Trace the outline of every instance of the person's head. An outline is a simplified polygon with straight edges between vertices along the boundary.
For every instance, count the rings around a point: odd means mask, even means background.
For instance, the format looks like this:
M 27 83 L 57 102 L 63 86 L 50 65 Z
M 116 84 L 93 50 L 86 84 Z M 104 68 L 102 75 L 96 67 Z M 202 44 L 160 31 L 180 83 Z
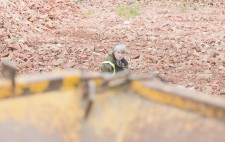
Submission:
M 125 51 L 126 53 L 126 49 L 125 45 L 121 44 L 119 44 L 115 46 L 113 50 L 114 55 L 117 61 L 118 60 L 122 60 L 124 57 Z

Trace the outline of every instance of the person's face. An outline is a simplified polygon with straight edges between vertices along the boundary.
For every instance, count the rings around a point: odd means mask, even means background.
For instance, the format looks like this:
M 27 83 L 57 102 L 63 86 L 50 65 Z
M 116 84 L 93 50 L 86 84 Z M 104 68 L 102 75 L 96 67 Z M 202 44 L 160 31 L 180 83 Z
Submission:
M 114 54 L 116 59 L 118 60 L 122 60 L 124 57 L 125 52 L 117 51 L 115 51 Z

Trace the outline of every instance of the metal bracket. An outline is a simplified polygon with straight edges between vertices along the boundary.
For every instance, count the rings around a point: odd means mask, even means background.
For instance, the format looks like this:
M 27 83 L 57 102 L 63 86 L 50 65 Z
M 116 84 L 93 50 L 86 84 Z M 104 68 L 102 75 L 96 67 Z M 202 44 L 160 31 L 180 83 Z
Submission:
M 85 112 L 84 119 L 87 119 L 89 115 L 93 105 L 95 96 L 95 93 L 104 91 L 110 88 L 112 88 L 126 84 L 133 80 L 150 80 L 157 79 L 163 82 L 167 82 L 166 81 L 162 76 L 157 73 L 151 73 L 147 76 L 135 75 L 131 75 L 129 71 L 120 72 L 115 75 L 109 74 L 108 73 L 102 74 L 99 76 L 91 76 L 85 75 L 85 73 L 83 70 L 82 81 L 82 91 L 83 95 L 82 98 L 85 104 Z M 97 78 L 101 78 L 103 81 L 102 85 L 98 88 L 97 89 L 94 80 Z
M 96 91 L 95 92 L 96 87 L 95 82 L 93 80 L 85 79 L 83 81 L 82 90 L 83 94 L 82 98 L 85 103 L 86 106 L 85 110 L 84 119 L 87 119 L 89 115 L 93 105 Z

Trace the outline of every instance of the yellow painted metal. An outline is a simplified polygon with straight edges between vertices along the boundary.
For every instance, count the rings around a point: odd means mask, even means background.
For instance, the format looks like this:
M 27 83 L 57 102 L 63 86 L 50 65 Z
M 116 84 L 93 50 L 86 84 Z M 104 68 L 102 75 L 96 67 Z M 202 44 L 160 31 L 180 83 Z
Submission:
M 220 121 L 211 117 L 205 117 L 196 113 L 188 111 L 184 111 L 181 109 L 151 101 L 142 97 L 130 90 L 112 90 L 99 95 L 96 99 L 93 111 L 91 113 L 89 118 L 82 128 L 83 135 L 82 139 L 85 139 L 85 141 L 91 141 L 102 142 L 106 141 L 113 142 L 147 142 L 151 141 L 156 142 L 172 142 L 209 141 L 213 140 L 220 141 L 224 141 L 223 133 L 225 129 L 225 125 L 223 121 Z
M 225 120 L 225 106 L 223 102 L 212 97 L 207 96 L 203 96 L 199 97 L 194 95 L 200 95 L 196 93 L 195 94 L 183 95 L 189 92 L 190 94 L 191 92 L 186 89 L 182 91 L 186 91 L 185 93 L 183 92 L 182 95 L 177 95 L 179 94 L 177 91 L 177 94 L 173 93 L 163 92 L 163 90 L 157 90 L 148 86 L 144 85 L 143 82 L 137 81 L 133 81 L 132 83 L 132 87 L 138 94 L 143 96 L 151 100 L 156 101 L 161 103 L 166 104 L 172 105 L 180 108 L 189 110 L 196 111 L 203 114 L 208 116 L 217 117 L 222 119 Z M 171 88 L 175 88 L 171 86 Z M 161 88 L 163 86 L 162 84 Z
M 0 100 L 2 98 L 9 97 L 11 94 L 11 82 L 10 81 L 5 79 L 1 79 L 0 82 Z
M 28 91 L 37 95 L 32 95 L 0 100 L 0 141 L 9 142 L 13 141 L 22 142 L 29 142 L 35 140 L 37 142 L 49 141 L 48 142 L 139 142 L 191 142 L 197 142 L 201 141 L 208 142 L 215 141 L 220 142 L 224 142 L 225 120 L 225 106 L 223 101 L 218 101 L 214 98 L 191 93 L 186 89 L 181 91 L 169 85 L 163 83 L 144 81 L 131 81 L 119 86 L 105 90 L 102 92 L 95 92 L 94 104 L 86 121 L 84 118 L 84 113 L 86 108 L 87 102 L 81 98 L 82 94 L 82 77 L 80 73 L 67 73 L 62 73 L 54 74 L 32 78 L 21 77 L 16 79 L 16 86 L 15 95 L 21 95 Z M 2 98 L 10 96 L 11 86 L 9 80 L 0 80 L 0 98 Z M 55 88 L 55 91 L 45 92 L 53 81 L 62 82 L 60 88 Z M 105 81 L 97 76 L 93 78 L 98 88 Z
M 18 96 L 24 93 L 24 88 L 26 88 L 26 84 L 23 82 L 19 83 L 17 80 L 15 88 L 15 96 Z
M 103 81 L 102 79 L 94 79 L 96 86 L 96 87 L 100 87 L 102 85 Z
M 66 90 L 70 90 L 76 88 L 77 85 L 81 83 L 80 78 L 81 78 L 80 73 L 76 71 L 77 72 L 56 72 L 52 73 L 27 76 L 17 77 L 16 79 L 16 83 L 14 95 L 17 96 L 23 95 L 23 94 L 27 93 L 31 94 L 35 94 L 44 92 L 48 89 L 49 89 L 51 83 L 55 81 L 60 80 L 62 81 L 62 85 L 61 83 L 60 88 L 52 88 L 56 90 L 56 89 L 61 90 L 59 89 Z M 11 84 L 9 80 L 4 79 L 0 79 L 0 98 L 4 98 L 7 97 L 12 96 L 11 88 Z
M 45 91 L 48 87 L 49 83 L 48 81 L 42 81 L 40 82 L 34 83 L 30 83 L 28 86 L 29 89 L 31 93 L 40 93 L 44 92 L 44 89 Z
M 181 109 L 167 105 L 164 105 L 141 97 L 132 91 L 124 88 L 106 90 L 106 92 L 98 93 L 95 99 L 95 103 L 87 120 L 83 120 L 85 102 L 81 102 L 81 90 L 79 89 L 67 91 L 59 91 L 24 97 L 19 97 L 12 99 L 2 100 L 0 104 L 0 141 L 9 141 L 26 142 L 34 140 L 37 142 L 49 141 L 47 142 L 69 142 L 73 141 L 80 142 L 128 142 L 147 142 L 151 141 L 156 142 L 191 142 L 197 142 L 201 141 L 208 142 L 214 141 L 223 142 L 224 138 L 225 122 L 211 117 L 205 117 L 196 113 L 188 111 L 184 111 Z
M 0 107 L 0 141 L 9 142 L 13 141 L 22 142 L 36 141 L 41 142 L 41 141 L 56 142 L 60 141 L 62 142 L 66 141 L 70 142 L 71 140 L 78 141 L 79 136 L 77 132 L 80 126 L 79 122 L 81 119 L 83 111 L 81 108 L 79 100 L 80 100 L 80 92 L 76 90 L 71 91 L 63 92 L 60 91 L 48 93 L 44 93 L 37 95 L 23 97 L 19 97 L 12 99 L 1 100 Z
M 67 77 L 63 78 L 63 84 L 62 89 L 65 90 L 70 90 L 76 88 L 74 87 L 80 83 L 80 76 L 65 76 Z

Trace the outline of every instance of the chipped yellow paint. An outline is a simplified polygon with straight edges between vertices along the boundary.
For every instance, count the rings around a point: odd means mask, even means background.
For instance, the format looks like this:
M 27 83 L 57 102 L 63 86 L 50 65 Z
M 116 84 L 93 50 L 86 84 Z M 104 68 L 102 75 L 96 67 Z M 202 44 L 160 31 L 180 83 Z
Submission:
M 208 116 L 212 116 L 220 118 L 225 119 L 225 111 L 217 108 L 210 105 L 204 104 L 202 102 L 198 102 L 184 97 L 180 97 L 176 95 L 171 94 L 158 91 L 142 85 L 140 81 L 133 81 L 131 85 L 133 90 L 137 92 L 140 95 L 145 97 L 151 100 L 162 103 L 171 105 L 184 109 L 196 111 Z
M 62 90 L 69 90 L 74 89 L 77 84 L 80 83 L 80 76 L 76 75 L 78 76 L 68 76 L 63 79 L 63 83 Z
M 47 89 L 49 85 L 49 81 L 40 81 L 42 82 L 37 82 L 31 83 L 28 85 L 29 89 L 30 92 L 33 93 L 39 93 L 43 92 Z
M 18 82 L 16 83 L 15 94 L 16 96 L 20 95 L 24 93 L 24 88 L 27 86 L 22 82 Z
M 197 111 L 202 113 L 208 116 L 215 116 L 221 118 L 225 118 L 225 110 L 223 109 L 217 108 L 216 106 L 204 103 L 203 102 L 190 99 L 177 95 L 163 92 L 157 91 L 146 86 L 142 85 L 140 81 L 133 81 L 131 82 L 132 88 L 133 90 L 137 92 L 137 94 L 144 96 L 149 99 L 155 101 L 176 106 L 180 108 Z M 39 81 L 29 82 L 29 84 L 25 78 L 17 78 L 16 83 L 15 95 L 19 95 L 24 94 L 26 90 L 31 92 L 29 93 L 42 93 L 49 88 L 50 80 Z M 73 73 L 74 74 L 69 74 L 65 72 L 66 73 L 61 73 L 62 81 L 62 90 L 65 91 L 74 89 L 78 89 L 77 85 L 81 84 L 81 74 Z M 8 80 L 1 79 L 0 82 L 0 98 L 2 98 L 7 97 L 11 95 L 11 88 L 10 81 Z M 94 79 L 95 84 L 96 82 L 96 87 L 100 87 L 103 82 L 103 80 L 99 78 L 98 79 Z M 37 75 L 36 78 L 38 78 Z
M 180 133 L 184 139 L 184 134 L 186 135 L 192 133 L 194 134 L 192 138 L 196 139 L 195 141 L 199 141 L 198 138 L 193 138 L 199 135 L 199 131 L 196 130 L 201 126 L 204 131 L 203 136 L 207 133 L 211 134 L 212 127 L 218 138 L 222 139 L 224 138 L 223 133 L 225 126 L 224 123 L 221 123 L 217 119 L 204 117 L 198 114 L 199 113 L 194 113 L 173 107 L 154 102 L 150 100 L 139 97 L 139 93 L 133 94 L 134 92 L 131 90 L 124 93 L 123 88 L 119 90 L 111 89 L 106 91 L 101 94 L 96 95 L 95 103 L 89 117 L 81 131 L 83 133 L 83 137 L 87 138 L 86 141 L 105 141 L 114 142 L 137 141 L 148 141 L 152 138 L 156 139 L 156 141 L 168 141 L 168 136 L 172 135 L 173 139 L 171 137 L 169 141 L 178 142 L 183 140 L 174 137 L 175 132 L 179 136 Z M 217 126 L 212 123 L 220 123 Z M 219 128 L 221 131 L 217 131 Z M 224 127 L 220 129 L 219 127 Z
M 54 134 L 63 138 L 60 142 L 83 141 L 104 141 L 113 142 L 136 141 L 147 141 L 153 137 L 159 140 L 164 141 L 168 140 L 168 136 L 175 135 L 179 137 L 173 137 L 174 142 L 183 141 L 183 136 L 188 134 L 195 142 L 205 136 L 215 136 L 217 142 L 222 142 L 224 139 L 224 133 L 225 127 L 224 123 L 213 118 L 202 117 L 201 115 L 173 107 L 162 105 L 153 101 L 171 104 L 184 108 L 192 109 L 197 108 L 201 110 L 210 109 L 206 112 L 213 115 L 215 114 L 215 110 L 206 105 L 182 98 L 178 96 L 153 90 L 143 85 L 138 81 L 132 81 L 132 89 L 125 91 L 124 87 L 122 86 L 104 91 L 105 92 L 96 93 L 94 104 L 87 120 L 83 121 L 83 117 L 85 110 L 85 102 L 82 101 L 82 93 L 81 88 L 74 88 L 76 84 L 81 82 L 79 76 L 65 77 L 63 84 L 64 89 L 70 89 L 70 91 L 54 91 L 46 93 L 40 91 L 39 95 L 35 95 L 28 97 L 19 97 L 16 99 L 3 100 L 0 104 L 0 122 L 4 123 L 12 121 L 12 128 L 17 127 L 17 129 L 22 130 L 28 124 L 32 126 L 44 135 Z M 37 83 L 32 83 L 33 87 L 45 89 L 49 85 L 45 82 L 41 82 Z M 20 81 L 18 88 L 31 89 L 30 83 L 24 84 Z M 21 136 L 33 137 L 23 131 L 13 138 L 23 137 Z M 144 96 L 150 99 L 144 99 L 138 95 Z M 223 115 L 223 111 L 218 111 L 219 115 Z M 203 131 L 197 131 L 200 125 Z M 42 140 L 52 142 L 51 140 L 44 139 Z M 205 141 L 210 141 L 211 139 L 206 138 Z M 1 130 L 5 131 L 3 125 Z M 197 135 L 201 135 L 195 139 Z M 135 94 L 133 90 L 137 92 Z M 4 137 L 2 139 L 6 141 Z

